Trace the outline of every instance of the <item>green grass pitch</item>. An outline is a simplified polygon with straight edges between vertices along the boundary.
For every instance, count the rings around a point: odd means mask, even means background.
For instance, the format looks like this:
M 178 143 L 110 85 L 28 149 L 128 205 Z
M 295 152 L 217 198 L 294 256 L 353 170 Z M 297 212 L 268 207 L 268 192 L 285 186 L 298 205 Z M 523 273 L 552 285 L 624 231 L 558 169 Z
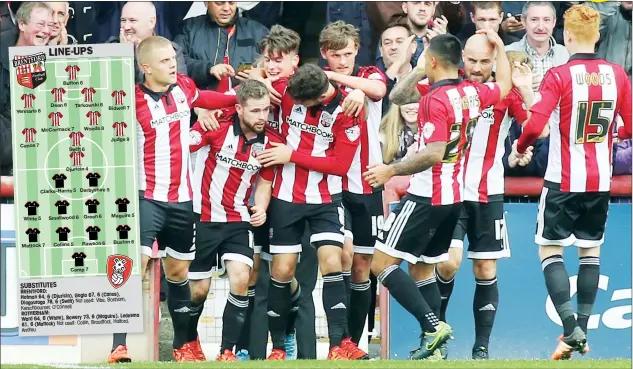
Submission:
M 406 361 L 402 360 L 396 361 L 379 360 L 371 361 L 343 361 L 307 360 L 276 362 L 258 361 L 244 362 L 218 363 L 212 361 L 201 363 L 147 362 L 124 364 L 96 364 L 76 365 L 62 364 L 47 366 L 19 365 L 2 365 L 2 369 L 24 369 L 28 368 L 49 369 L 93 369 L 110 368 L 133 369 L 167 369 L 176 368 L 207 369 L 220 368 L 243 369 L 277 369 L 289 369 L 294 368 L 303 369 L 333 369 L 337 368 L 346 369 L 366 368 L 373 369 L 384 368 L 405 369 L 412 368 L 421 369 L 425 368 L 452 369 L 497 369 L 506 368 L 511 369 L 530 368 L 539 369 L 596 368 L 604 369 L 631 368 L 632 364 L 631 360 L 623 359 L 619 360 L 582 360 L 560 361 L 536 360 L 501 360 L 479 361 L 454 361 L 438 362 Z

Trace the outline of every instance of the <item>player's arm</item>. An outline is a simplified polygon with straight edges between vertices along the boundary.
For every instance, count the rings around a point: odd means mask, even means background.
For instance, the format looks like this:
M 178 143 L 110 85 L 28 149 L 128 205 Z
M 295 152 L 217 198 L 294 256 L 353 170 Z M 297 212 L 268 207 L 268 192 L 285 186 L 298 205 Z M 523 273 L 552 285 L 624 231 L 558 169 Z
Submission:
M 237 99 L 236 95 L 228 95 L 220 93 L 214 91 L 204 90 L 197 90 L 192 103 L 192 108 L 201 108 L 209 110 L 221 109 L 233 106 L 237 103 Z
M 334 146 L 330 155 L 326 157 L 315 157 L 311 155 L 297 151 L 293 151 L 289 161 L 307 169 L 326 174 L 341 176 L 346 175 L 351 165 L 355 153 L 360 142 L 360 138 L 366 128 L 364 120 L 347 116 L 343 114 L 339 114 L 334 124 Z
M 546 74 L 541 84 L 539 92 L 539 98 L 532 106 L 528 114 L 528 122 L 524 125 L 524 129 L 517 142 L 517 150 L 519 154 L 523 154 L 527 149 L 541 134 L 545 128 L 553 111 L 559 103 L 562 92 L 561 80 L 558 74 L 550 70 Z
M 530 88 L 524 91 L 517 89 L 517 93 L 511 92 L 515 96 L 512 96 L 512 100 L 508 108 L 508 113 L 512 118 L 516 119 L 517 123 L 523 126 L 527 123 L 528 117 L 528 111 L 532 104 L 532 100 L 533 92 Z M 523 98 L 523 92 L 525 92 L 528 97 L 527 100 L 530 102 L 525 102 L 526 98 Z
M 254 202 L 255 206 L 261 209 L 266 212 L 269 205 L 272 194 L 272 175 L 269 174 L 274 174 L 274 167 L 268 168 L 263 168 L 258 177 L 254 197 Z
M 417 89 L 417 84 L 423 79 L 425 75 L 425 71 L 424 67 L 419 65 L 415 67 L 415 68 L 396 83 L 389 96 L 391 103 L 398 105 L 403 105 L 407 103 L 412 90 Z
M 623 77 L 621 78 L 622 84 L 622 89 L 621 96 L 618 97 L 620 107 L 619 108 L 619 114 L 623 122 L 623 126 L 618 127 L 618 139 L 628 139 L 632 137 L 632 124 L 631 89 L 631 85 L 630 81 L 625 73 L 622 73 Z
M 504 44 L 497 32 L 490 29 L 486 33 L 490 42 L 493 43 L 496 49 L 496 65 L 495 78 L 496 82 L 499 86 L 500 91 L 500 95 L 497 101 L 493 102 L 489 102 L 486 106 L 493 105 L 507 96 L 513 86 L 512 81 L 511 67 L 506 53 Z
M 350 76 L 330 71 L 326 72 L 330 81 L 346 86 L 352 89 L 356 89 L 360 90 L 369 98 L 375 101 L 379 101 L 386 95 L 387 89 L 386 80 L 383 74 L 378 70 L 374 68 L 376 71 L 369 71 L 369 76 L 367 77 Z

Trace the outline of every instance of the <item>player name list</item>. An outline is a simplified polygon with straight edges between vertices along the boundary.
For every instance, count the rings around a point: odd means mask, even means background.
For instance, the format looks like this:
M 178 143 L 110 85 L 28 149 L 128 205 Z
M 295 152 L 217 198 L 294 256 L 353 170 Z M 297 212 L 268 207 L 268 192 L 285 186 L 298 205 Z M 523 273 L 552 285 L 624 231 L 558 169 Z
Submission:
M 134 51 L 130 45 L 96 45 L 10 48 L 12 109 L 16 226 L 16 245 L 18 258 L 20 310 L 20 336 L 38 336 L 89 334 L 134 333 L 143 331 L 143 309 L 138 214 L 138 198 L 135 118 Z
M 107 334 L 113 331 L 128 332 L 142 332 L 143 324 L 142 315 L 130 303 L 136 303 L 138 298 L 129 299 L 130 293 L 135 293 L 134 288 L 140 281 L 140 276 L 131 276 L 127 289 L 123 286 L 118 290 L 113 291 L 109 283 L 103 278 L 94 277 L 87 280 L 66 280 L 61 283 L 54 279 L 46 280 L 42 279 L 35 282 L 21 282 L 19 291 L 21 302 L 20 325 L 20 335 L 59 335 L 60 330 L 67 332 L 98 334 Z M 73 289 L 69 289 L 69 282 L 73 285 Z

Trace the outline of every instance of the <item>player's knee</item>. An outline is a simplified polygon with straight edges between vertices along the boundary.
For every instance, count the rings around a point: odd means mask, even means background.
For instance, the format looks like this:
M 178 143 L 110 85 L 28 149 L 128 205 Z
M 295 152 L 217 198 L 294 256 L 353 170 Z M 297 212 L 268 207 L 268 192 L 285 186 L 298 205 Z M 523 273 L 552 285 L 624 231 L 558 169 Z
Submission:
M 419 264 L 409 264 L 408 269 L 410 275 L 414 280 L 419 281 L 426 280 L 434 277 L 435 271 L 435 265 L 431 264 L 417 263 Z
M 168 280 L 175 281 L 183 281 L 187 279 L 189 266 L 190 262 L 188 261 L 182 261 L 178 261 L 169 263 L 169 267 L 165 267 L 165 276 Z
M 475 278 L 480 279 L 491 279 L 496 277 L 496 260 L 473 260 L 473 271 Z
M 355 254 L 353 259 L 352 272 L 352 281 L 357 282 L 362 282 L 367 280 L 369 276 L 370 270 L 371 265 L 372 255 L 360 254 Z
M 326 274 L 338 272 L 342 271 L 342 262 L 341 251 L 337 252 L 333 250 L 325 255 L 319 255 L 319 264 L 322 274 Z M 351 262 L 350 265 L 351 268 Z
M 448 260 L 437 265 L 436 268 L 438 274 L 444 279 L 449 279 L 453 277 L 458 271 L 461 264 L 461 260 L 457 261 L 458 260 Z
M 272 272 L 271 274 L 273 278 L 279 281 L 289 281 L 293 279 L 295 274 L 295 266 L 289 263 L 283 262 L 285 263 L 273 263 Z
M 376 277 L 389 266 L 394 265 L 392 258 L 382 253 L 377 252 L 374 256 L 371 262 L 370 267 L 372 274 Z
M 189 282 L 191 293 L 191 298 L 193 303 L 199 304 L 205 301 L 207 297 L 210 287 L 210 280 L 190 280 L 190 284 Z
M 600 257 L 600 252 L 601 246 L 596 246 L 598 247 L 586 248 L 578 248 L 578 251 L 579 257 Z
M 349 247 L 344 247 L 341 258 L 342 269 L 345 270 L 351 270 L 353 263 L 353 258 L 354 254 L 353 250 L 353 246 Z M 346 243 L 347 245 L 347 241 L 346 239 Z
M 232 274 L 234 275 L 229 275 L 229 280 L 231 293 L 244 296 L 247 294 L 249 285 L 250 275 L 249 271 L 238 271 Z

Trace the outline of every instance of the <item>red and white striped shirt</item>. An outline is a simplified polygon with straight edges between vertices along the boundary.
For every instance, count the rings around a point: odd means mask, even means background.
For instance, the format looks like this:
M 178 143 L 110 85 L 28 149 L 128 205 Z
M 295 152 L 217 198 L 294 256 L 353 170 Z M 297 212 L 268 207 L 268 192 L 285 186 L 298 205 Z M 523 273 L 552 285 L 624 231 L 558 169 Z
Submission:
M 85 137 L 83 136 L 85 135 L 81 132 L 71 132 L 69 135 L 69 139 L 70 137 L 72 141 L 71 145 L 74 146 L 80 146 L 81 144 L 81 138 Z
M 189 146 L 190 140 L 189 130 L 191 110 L 194 106 L 212 110 L 227 107 L 236 103 L 236 97 L 232 95 L 225 95 L 212 91 L 199 91 L 193 81 L 185 75 L 178 74 L 176 84 L 170 86 L 166 92 L 155 92 L 150 90 L 142 84 L 136 84 L 137 147 L 138 153 L 139 189 L 144 192 L 144 197 L 152 200 L 166 202 L 180 202 L 191 201 L 192 195 L 190 180 Z
M 205 161 L 203 166 L 199 160 L 194 170 L 192 183 L 193 191 L 193 208 L 195 212 L 201 215 L 200 220 L 204 222 L 250 222 L 250 216 L 247 206 L 250 195 L 258 173 L 269 182 L 273 180 L 274 167 L 263 169 L 255 157 L 256 153 L 260 152 L 269 147 L 269 142 L 282 142 L 281 138 L 271 128 L 247 141 L 240 125 L 239 119 L 236 114 L 231 116 L 220 116 L 220 130 L 204 132 L 197 122 L 191 130 L 190 152 L 199 151 L 197 156 Z
M 463 181 L 463 173 L 462 169 L 464 152 L 468 149 L 473 130 L 484 108 L 499 102 L 500 96 L 500 89 L 496 83 L 489 83 L 483 84 L 470 81 L 464 81 L 458 78 L 444 80 L 437 82 L 430 87 L 429 93 L 423 96 L 420 101 L 418 114 L 419 136 L 417 153 L 421 151 L 427 144 L 434 142 L 446 142 L 445 154 L 442 161 L 427 170 L 415 174 L 411 177 L 408 192 L 417 196 L 430 198 L 433 206 L 454 204 L 462 201 Z
M 365 127 L 365 120 L 348 116 L 343 113 L 342 103 L 344 97 L 341 90 L 337 88 L 332 98 L 318 106 L 308 108 L 303 105 L 295 104 L 290 94 L 285 93 L 285 87 L 280 85 L 276 89 L 283 94 L 281 105 L 280 133 L 282 138 L 293 151 L 290 162 L 277 169 L 273 186 L 273 196 L 280 200 L 297 203 L 320 204 L 330 203 L 341 198 L 342 188 L 342 177 L 348 172 Z
M 81 90 L 81 92 L 84 96 L 84 102 L 92 102 L 93 98 L 93 96 L 96 92 L 96 90 L 92 87 L 86 87 Z
M 81 159 L 85 156 L 83 152 L 78 151 L 74 151 L 70 153 L 69 157 L 72 159 L 73 159 L 73 166 L 80 166 L 81 164 Z
M 25 135 L 25 142 L 30 143 L 28 142 L 33 142 L 35 141 L 36 129 L 32 128 L 25 128 L 22 130 L 22 134 Z
M 123 103 L 124 98 L 126 95 L 125 91 L 121 90 L 116 90 L 112 92 L 111 96 L 113 97 L 115 106 L 116 105 L 122 105 Z
M 66 72 L 68 72 L 68 79 L 71 80 L 76 80 L 77 78 L 77 72 L 81 70 L 80 69 L 78 65 L 68 65 L 65 69 Z
M 63 96 L 67 91 L 63 88 L 53 88 L 50 93 L 54 95 L 54 102 L 60 103 L 61 101 L 62 103 Z
M 537 138 L 549 120 L 550 128 L 548 163 L 545 175 L 545 186 L 565 192 L 605 192 L 610 191 L 612 168 L 612 157 L 613 123 L 618 113 L 622 118 L 625 126 L 631 127 L 631 82 L 627 74 L 621 66 L 597 58 L 595 54 L 574 54 L 566 64 L 550 69 L 543 79 L 537 98 L 530 110 L 532 115 L 517 143 L 517 149 L 521 154 Z
M 112 126 L 115 130 L 115 135 L 116 137 L 120 137 L 124 136 L 124 129 L 127 128 L 127 124 L 124 122 L 115 122 Z
M 86 113 L 86 116 L 89 120 L 89 125 L 93 126 L 94 125 L 98 125 L 98 121 L 100 116 L 101 118 L 101 113 L 98 111 L 88 111 L 90 112 Z
M 24 108 L 32 108 L 33 101 L 36 99 L 36 96 L 32 94 L 23 94 L 21 98 L 24 102 Z
M 343 177 L 343 190 L 349 192 L 357 194 L 370 194 L 375 191 L 372 186 L 364 179 L 362 175 L 367 169 L 369 165 L 378 164 L 383 162 L 382 152 L 379 133 L 382 116 L 382 99 L 377 100 L 369 99 L 367 106 L 367 111 L 366 128 L 361 136 L 360 143 L 356 150 L 350 169 L 345 177 Z M 371 80 L 377 80 L 382 82 L 387 86 L 387 81 L 385 76 L 379 69 L 374 66 L 362 67 L 355 66 L 352 72 L 354 76 Z M 346 86 L 344 87 L 346 94 L 354 90 Z
M 463 200 L 486 203 L 490 201 L 503 201 L 504 187 L 504 169 L 502 159 L 505 152 L 505 141 L 514 117 L 520 125 L 527 120 L 527 112 L 521 94 L 514 88 L 505 98 L 493 106 L 484 109 L 474 129 L 471 140 L 470 148 L 466 153 L 464 167 L 464 187 Z
M 59 126 L 61 118 L 63 118 L 63 114 L 60 112 L 52 112 L 50 113 L 49 113 L 48 117 L 51 121 L 51 125 L 54 126 Z

